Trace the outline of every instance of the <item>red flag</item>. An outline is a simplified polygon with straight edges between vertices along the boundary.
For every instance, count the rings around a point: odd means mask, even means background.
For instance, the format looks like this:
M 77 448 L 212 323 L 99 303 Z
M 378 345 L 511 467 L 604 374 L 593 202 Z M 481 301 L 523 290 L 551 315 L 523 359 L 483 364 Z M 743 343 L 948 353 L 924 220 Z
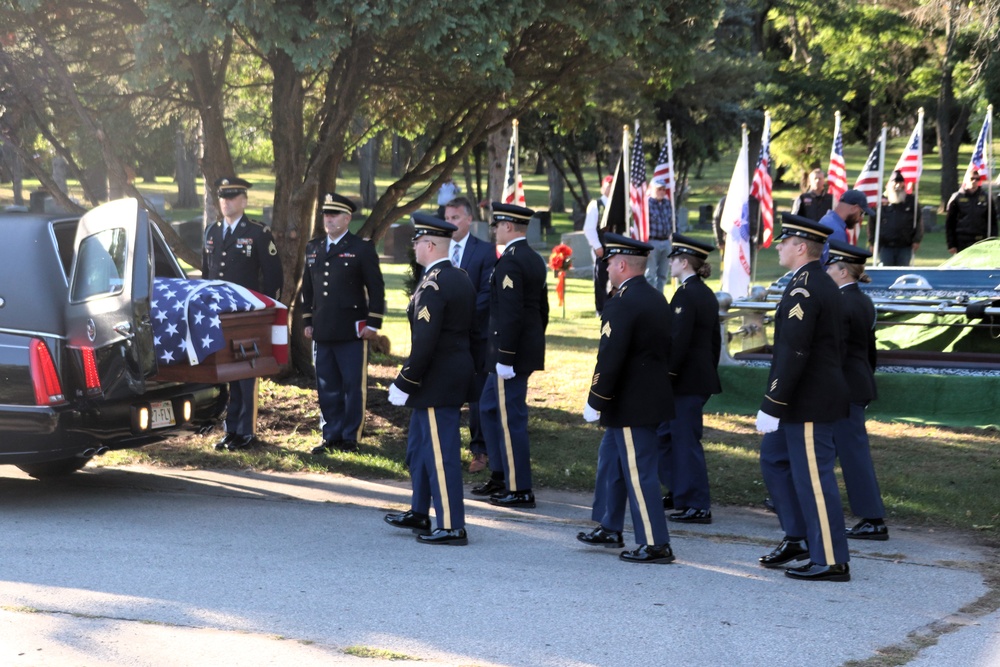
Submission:
M 771 245 L 773 237 L 773 222 L 774 216 L 773 212 L 772 181 L 769 170 L 770 154 L 769 148 L 770 132 L 770 115 L 766 112 L 760 156 L 753 178 L 750 191 L 750 196 L 758 199 L 763 230 L 762 247 L 767 248 Z

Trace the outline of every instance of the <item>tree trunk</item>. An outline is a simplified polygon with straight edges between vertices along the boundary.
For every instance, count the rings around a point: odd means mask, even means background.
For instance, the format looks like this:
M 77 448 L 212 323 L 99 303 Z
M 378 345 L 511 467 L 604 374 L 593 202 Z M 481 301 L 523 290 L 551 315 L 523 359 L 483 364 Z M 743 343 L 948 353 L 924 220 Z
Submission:
M 562 172 L 556 164 L 559 159 L 559 155 L 555 153 L 547 162 L 548 167 L 547 171 L 549 191 L 549 206 L 550 212 L 559 213 L 565 213 L 564 185 Z
M 175 180 L 178 190 L 176 208 L 195 208 L 198 204 L 196 177 L 196 157 L 189 148 L 183 128 L 178 124 L 174 135 L 175 173 Z
M 359 169 L 360 182 L 359 186 L 363 208 L 369 209 L 373 208 L 378 198 L 375 180 L 377 168 L 379 138 L 376 134 L 358 149 Z
M 499 201 L 504 189 L 504 185 L 507 154 L 509 150 L 512 133 L 511 126 L 502 126 L 501 128 L 490 134 L 487 140 L 488 170 L 488 198 L 490 202 Z
M 946 43 L 937 108 L 936 124 L 937 128 L 939 153 L 941 161 L 940 198 L 939 209 L 943 210 L 951 196 L 958 188 L 959 183 L 958 166 L 958 150 L 968 122 L 970 111 L 969 105 L 959 105 L 955 99 L 954 86 L 955 53 L 957 32 L 955 11 L 949 3 L 946 20 Z
M 11 178 L 13 198 L 13 202 L 15 206 L 24 206 L 23 187 L 23 164 L 15 151 L 4 142 L 0 142 L 0 158 L 5 166 Z

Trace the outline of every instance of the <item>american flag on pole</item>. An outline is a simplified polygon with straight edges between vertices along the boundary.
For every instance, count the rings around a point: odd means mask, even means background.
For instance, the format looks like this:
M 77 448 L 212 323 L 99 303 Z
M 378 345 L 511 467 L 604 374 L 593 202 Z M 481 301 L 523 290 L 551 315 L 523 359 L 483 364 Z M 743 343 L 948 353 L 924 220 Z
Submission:
M 918 121 L 918 125 L 914 129 L 905 149 L 894 167 L 894 171 L 900 171 L 905 180 L 907 194 L 913 194 L 915 184 L 919 181 L 922 171 L 922 122 Z
M 726 233 L 724 262 L 721 280 L 721 289 L 735 298 L 744 298 L 749 292 L 751 275 L 750 250 L 749 191 L 747 181 L 748 157 L 747 133 L 744 125 L 742 133 L 742 145 L 729 187 L 724 206 L 720 226 Z
M 770 156 L 769 144 L 770 138 L 770 114 L 765 112 L 765 119 L 760 156 L 754 174 L 749 195 L 758 200 L 762 226 L 762 247 L 767 248 L 771 245 L 773 237 L 773 226 L 774 216 L 773 212 L 772 181 L 769 170 Z
M 879 165 L 880 165 L 881 141 L 878 141 L 869 156 L 862 170 L 854 184 L 854 188 L 865 194 L 870 207 L 875 208 L 880 200 L 880 189 L 881 175 Z
M 632 211 L 633 227 L 632 237 L 642 241 L 647 241 L 649 237 L 648 210 L 646 170 L 645 160 L 638 121 L 636 121 L 635 131 L 631 153 L 630 184 L 629 190 L 630 206 Z
M 667 126 L 668 130 L 654 170 L 654 179 L 662 179 L 666 185 L 667 191 L 667 195 L 673 204 L 673 197 L 674 187 L 673 183 L 674 177 L 673 173 L 674 171 L 671 136 L 669 129 L 670 125 L 668 120 Z
M 986 152 L 986 145 L 990 132 L 990 114 L 985 119 L 977 141 L 975 149 L 964 177 L 963 182 L 968 181 L 974 169 L 979 172 L 979 185 L 986 183 L 990 178 L 990 166 L 987 159 Z
M 271 335 L 272 353 L 279 365 L 288 363 L 287 309 L 284 305 L 268 297 L 235 284 L 223 281 L 193 280 L 165 278 L 155 278 L 151 311 L 153 323 L 154 347 L 158 363 L 164 365 L 184 364 L 197 365 L 226 345 L 221 323 L 221 314 L 244 312 L 273 308 L 276 312 Z
M 514 120 L 511 140 L 507 158 L 504 188 L 501 198 L 502 203 L 515 204 L 521 206 L 526 206 L 526 201 L 523 183 L 518 166 L 518 121 Z
M 830 158 L 827 178 L 828 182 L 828 190 L 832 197 L 834 205 L 838 202 L 840 197 L 847 190 L 847 177 L 843 146 L 843 137 L 841 127 L 840 113 L 838 111 L 835 116 L 835 133 Z

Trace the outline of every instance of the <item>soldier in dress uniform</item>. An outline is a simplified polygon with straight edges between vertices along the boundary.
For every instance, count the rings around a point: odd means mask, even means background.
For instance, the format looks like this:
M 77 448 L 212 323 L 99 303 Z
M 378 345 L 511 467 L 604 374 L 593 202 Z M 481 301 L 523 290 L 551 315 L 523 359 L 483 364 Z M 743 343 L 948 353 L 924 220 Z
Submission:
M 674 560 L 663 510 L 657 469 L 660 452 L 657 425 L 675 416 L 669 371 L 671 326 L 671 311 L 665 297 L 645 280 L 646 259 L 652 248 L 650 244 L 608 232 L 604 238 L 609 278 L 616 291 L 604 306 L 597 362 L 583 416 L 588 422 L 599 421 L 606 429 L 599 448 L 594 509 L 603 511 L 598 527 L 588 533 L 579 533 L 577 539 L 587 544 L 611 548 L 624 546 L 622 535 L 626 497 L 629 503 L 638 548 L 620 552 L 621 560 L 640 563 L 669 563 Z
M 870 282 L 870 278 L 864 271 L 865 262 L 872 256 L 870 252 L 842 242 L 830 240 L 826 271 L 839 287 L 842 298 L 843 329 L 846 351 L 844 374 L 849 388 L 850 412 L 848 417 L 834 423 L 834 434 L 837 456 L 840 462 L 851 510 L 861 521 L 847 531 L 847 538 L 884 541 L 888 539 L 888 530 L 884 522 L 885 510 L 872 459 L 865 423 L 865 411 L 869 403 L 878 396 L 874 372 L 876 367 L 875 308 L 871 300 L 859 287 L 859 282 Z
M 219 204 L 223 219 L 209 226 L 206 230 L 201 274 L 205 279 L 229 281 L 279 300 L 283 283 L 282 266 L 271 231 L 265 224 L 247 218 L 244 214 L 247 203 L 247 191 L 252 185 L 242 178 L 227 177 L 215 181 Z M 225 425 L 227 435 L 215 445 L 216 449 L 236 450 L 249 447 L 255 443 L 255 430 L 257 411 L 257 378 L 231 382 Z
M 783 214 L 782 232 L 778 237 L 779 264 L 793 272 L 776 310 L 773 354 L 767 389 L 755 424 L 763 436 L 760 455 L 763 477 L 785 536 L 778 547 L 758 560 L 764 567 L 777 567 L 808 558 L 808 564 L 784 570 L 787 577 L 803 580 L 850 581 L 849 556 L 839 490 L 834 470 L 836 454 L 833 431 L 835 421 L 848 416 L 848 388 L 843 372 L 842 300 L 837 287 L 819 261 L 831 229 L 808 218 Z
M 389 401 L 395 405 L 405 405 L 413 408 L 408 435 L 406 461 L 410 470 L 413 492 L 410 511 L 385 515 L 384 520 L 391 525 L 416 531 L 418 541 L 428 544 L 467 545 L 463 499 L 460 426 L 460 410 L 472 391 L 475 369 L 471 348 L 475 338 L 476 291 L 464 270 L 453 265 L 449 257 L 450 239 L 457 226 L 430 215 L 415 212 L 413 219 L 415 232 L 413 240 L 416 259 L 424 270 L 406 311 L 411 331 L 411 352 L 389 389 Z M 428 512 L 433 500 L 437 527 L 431 532 Z
M 527 227 L 534 212 L 524 207 L 494 202 L 491 225 L 495 231 L 497 242 L 506 246 L 495 264 L 491 280 L 489 330 L 486 368 L 489 372 L 480 401 L 481 421 L 487 447 L 491 478 L 485 483 L 472 489 L 474 495 L 489 496 L 492 504 L 509 507 L 536 507 L 532 489 L 526 396 L 530 373 L 544 368 L 545 338 L 549 309 L 546 281 L 548 268 L 544 260 L 528 244 L 526 238 Z
M 367 393 L 368 341 L 377 337 L 385 312 L 385 289 L 377 252 L 373 244 L 350 233 L 348 227 L 356 207 L 350 199 L 331 192 L 325 196 L 322 206 L 325 235 L 307 243 L 301 293 L 305 336 L 314 340 L 318 398 L 323 418 L 321 443 L 311 451 L 315 455 L 335 450 L 356 452 L 363 429 Z
M 673 329 L 670 353 L 670 372 L 674 396 L 675 416 L 670 422 L 670 486 L 676 511 L 667 517 L 674 522 L 706 524 L 711 523 L 709 479 L 701 440 L 703 432 L 703 409 L 710 396 L 721 392 L 721 385 L 717 370 L 721 349 L 718 299 L 703 280 L 712 274 L 707 258 L 716 247 L 680 234 L 674 234 L 670 260 L 671 276 L 679 280 L 679 285 L 671 300 Z

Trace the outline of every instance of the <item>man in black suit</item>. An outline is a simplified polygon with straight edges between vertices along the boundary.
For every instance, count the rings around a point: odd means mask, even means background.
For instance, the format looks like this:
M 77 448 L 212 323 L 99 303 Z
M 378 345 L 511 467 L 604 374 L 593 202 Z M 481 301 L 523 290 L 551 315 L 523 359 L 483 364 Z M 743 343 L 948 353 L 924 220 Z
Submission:
M 391 525 L 416 531 L 418 541 L 426 544 L 467 545 L 464 513 L 459 425 L 461 407 L 468 396 L 473 383 L 474 367 L 471 351 L 474 328 L 476 293 L 465 272 L 451 264 L 448 241 L 457 226 L 430 215 L 415 212 L 413 216 L 415 233 L 413 241 L 416 261 L 425 268 L 407 309 L 411 332 L 411 352 L 389 389 L 389 403 L 414 407 L 410 422 L 406 459 L 413 486 L 411 509 L 403 513 L 386 514 L 384 520 Z M 428 511 L 433 500 L 437 528 L 431 533 Z
M 248 199 L 247 191 L 252 185 L 244 179 L 230 176 L 215 182 L 222 219 L 206 229 L 202 268 L 202 275 L 204 279 L 229 281 L 279 300 L 283 283 L 282 266 L 271 231 L 265 224 L 247 218 L 244 214 Z M 226 449 L 232 451 L 249 447 L 255 443 L 255 429 L 257 413 L 257 377 L 231 382 L 225 425 L 227 435 L 214 446 L 218 450 Z
M 531 476 L 526 396 L 529 374 L 544 367 L 545 331 L 548 321 L 547 264 L 527 243 L 526 232 L 533 211 L 519 206 L 494 202 L 492 220 L 497 242 L 506 246 L 495 266 L 491 280 L 487 367 L 489 372 L 480 401 L 482 424 L 488 450 L 491 479 L 471 491 L 475 495 L 489 495 L 491 504 L 509 507 L 535 507 Z
M 472 349 L 476 370 L 475 382 L 473 390 L 475 399 L 469 403 L 470 450 L 472 454 L 468 472 L 475 473 L 484 470 L 487 465 L 487 452 L 479 412 L 479 401 L 486 378 L 485 362 L 489 321 L 490 277 L 497 259 L 495 246 L 474 236 L 470 232 L 473 216 L 472 204 L 464 197 L 458 197 L 445 204 L 445 220 L 457 228 L 451 238 L 448 256 L 453 265 L 465 270 L 476 291 L 476 322 L 478 333 Z
M 638 549 L 620 552 L 620 560 L 639 563 L 669 563 L 674 560 L 663 510 L 657 469 L 660 452 L 656 426 L 674 416 L 673 397 L 669 372 L 671 342 L 671 310 L 664 296 L 645 280 L 646 259 L 653 246 L 618 234 L 607 233 L 603 236 L 609 277 L 615 291 L 605 304 L 596 366 L 583 416 L 588 422 L 599 421 L 606 429 L 598 452 L 598 471 L 595 487 L 594 514 L 600 513 L 599 526 L 590 532 L 578 534 L 577 539 L 587 544 L 611 548 L 624 546 L 622 535 L 626 497 L 629 502 Z
M 763 477 L 785 535 L 778 548 L 758 560 L 764 567 L 780 567 L 809 557 L 807 565 L 785 569 L 786 577 L 803 580 L 850 581 L 849 556 L 839 489 L 834 471 L 835 459 L 834 422 L 849 415 L 848 387 L 843 372 L 844 354 L 840 292 L 819 261 L 831 229 L 820 223 L 803 217 L 783 214 L 782 233 L 776 239 L 780 265 L 794 272 L 776 309 L 773 354 L 767 389 L 755 424 L 763 436 L 760 455 Z
M 301 293 L 305 336 L 315 342 L 318 398 L 323 418 L 323 440 L 311 453 L 319 454 L 333 450 L 356 451 L 363 429 L 367 390 L 368 342 L 376 337 L 385 313 L 385 290 L 377 252 L 373 244 L 350 233 L 347 228 L 357 207 L 346 197 L 331 193 L 326 195 L 322 206 L 325 235 L 307 243 Z

